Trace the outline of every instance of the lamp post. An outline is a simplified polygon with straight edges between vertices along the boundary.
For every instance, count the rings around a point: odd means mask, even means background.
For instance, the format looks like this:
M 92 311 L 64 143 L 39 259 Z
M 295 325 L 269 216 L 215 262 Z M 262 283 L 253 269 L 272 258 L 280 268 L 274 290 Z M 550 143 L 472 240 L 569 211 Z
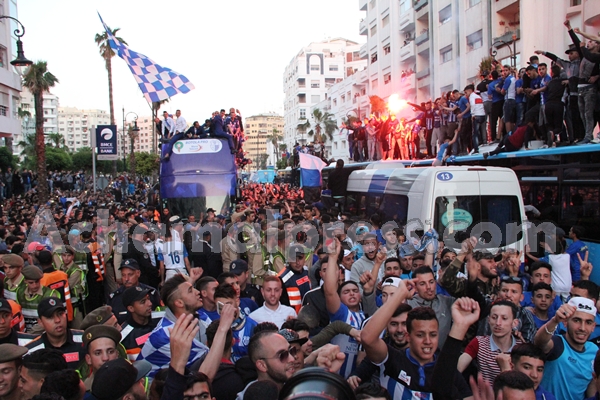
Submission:
M 489 52 L 491 57 L 495 60 L 495 56 L 497 55 L 497 48 L 501 46 L 506 46 L 510 52 L 511 66 L 512 68 L 516 68 L 516 43 L 517 37 L 516 33 L 512 33 L 512 40 L 508 42 L 502 40 L 498 40 L 494 42 L 490 48 Z M 511 47 L 512 44 L 512 49 Z
M 21 29 L 17 27 L 14 31 L 14 34 L 17 38 L 16 44 L 17 46 L 17 54 L 16 58 L 9 63 L 13 66 L 19 68 L 31 66 L 33 63 L 32 61 L 27 59 L 24 54 L 23 45 L 21 38 L 25 33 L 25 29 L 23 25 L 20 21 L 13 17 L 4 15 L 5 16 L 0 16 L 0 19 L 10 19 L 14 21 L 19 25 L 20 25 Z
M 134 137 L 140 130 L 137 124 L 138 115 L 134 112 L 128 112 L 126 115 L 123 107 L 123 163 L 123 167 L 126 171 L 126 151 L 125 142 L 126 144 L 125 137 L 126 133 L 125 132 L 125 125 L 127 116 L 131 114 L 135 115 L 134 121 L 134 125 L 131 129 L 130 140 L 132 158 L 134 153 Z

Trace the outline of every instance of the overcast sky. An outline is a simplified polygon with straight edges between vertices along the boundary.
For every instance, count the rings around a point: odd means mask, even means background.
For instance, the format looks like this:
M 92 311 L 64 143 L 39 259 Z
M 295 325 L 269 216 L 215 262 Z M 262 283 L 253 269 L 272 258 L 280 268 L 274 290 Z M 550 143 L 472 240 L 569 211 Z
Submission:
M 215 109 L 237 107 L 245 117 L 259 113 L 273 111 L 283 115 L 283 94 L 282 77 L 285 67 L 304 45 L 329 38 L 342 37 L 364 43 L 364 39 L 358 33 L 361 16 L 357 0 L 174 0 L 170 1 L 138 0 L 18 0 L 18 17 L 27 30 L 23 39 L 25 55 L 33 61 L 47 60 L 49 69 L 61 82 L 51 91 L 60 97 L 60 106 L 70 106 L 82 109 L 109 109 L 107 73 L 93 38 L 104 29 L 97 15 L 98 11 L 109 27 L 121 29 L 118 34 L 127 41 L 131 49 L 145 55 L 161 65 L 187 76 L 196 88 L 187 94 L 177 94 L 164 108 L 171 112 L 181 109 L 188 122 L 204 119 Z M 112 62 L 114 102 L 117 125 L 121 125 L 123 106 L 126 112 L 135 111 L 140 117 L 150 115 L 150 109 L 124 61 L 115 55 Z

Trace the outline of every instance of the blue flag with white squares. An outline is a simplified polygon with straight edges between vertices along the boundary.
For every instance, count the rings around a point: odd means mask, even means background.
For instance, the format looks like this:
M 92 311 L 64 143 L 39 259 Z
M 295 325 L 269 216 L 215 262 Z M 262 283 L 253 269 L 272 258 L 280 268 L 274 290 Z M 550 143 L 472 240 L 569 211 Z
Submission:
M 144 96 L 148 102 L 158 102 L 169 98 L 179 93 L 187 93 L 196 87 L 183 75 L 176 72 L 168 68 L 162 67 L 144 55 L 136 52 L 130 49 L 125 45 L 119 42 L 114 36 L 99 14 L 99 16 L 107 34 L 110 46 L 117 54 L 121 58 L 125 61 L 135 78 Z

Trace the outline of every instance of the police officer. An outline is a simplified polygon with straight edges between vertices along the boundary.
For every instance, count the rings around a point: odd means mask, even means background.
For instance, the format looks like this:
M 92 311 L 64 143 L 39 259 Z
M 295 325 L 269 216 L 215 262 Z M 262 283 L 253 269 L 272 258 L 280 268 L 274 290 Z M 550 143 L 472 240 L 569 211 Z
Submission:
M 38 321 L 44 329 L 44 333 L 26 345 L 30 352 L 45 348 L 58 350 L 62 353 L 70 369 L 76 369 L 84 358 L 85 352 L 82 346 L 82 339 L 81 332 L 68 329 L 66 309 L 62 300 L 56 297 L 50 297 L 44 299 L 39 303 L 37 311 L 39 317 Z
M 122 329 L 120 325 L 110 306 L 101 306 L 87 314 L 83 320 L 80 326 L 81 330 L 85 330 L 91 326 L 96 325 L 101 325 L 112 326 L 118 330 Z
M 27 353 L 27 348 L 10 343 L 6 343 L 4 344 L 0 344 L 0 370 L 2 373 L 0 384 L 0 399 L 5 400 L 20 400 L 22 395 L 19 385 L 19 371 L 20 369 L 22 356 Z
M 24 277 L 22 274 L 22 270 L 24 266 L 24 262 L 23 258 L 16 254 L 7 254 L 2 257 L 2 261 L 4 262 L 4 268 L 6 276 L 4 279 L 4 297 L 8 299 L 16 301 L 16 294 L 19 289 L 25 287 Z
M 140 273 L 139 280 L 145 284 L 155 287 L 157 287 L 160 283 L 159 269 L 153 266 L 144 241 L 144 235 L 148 229 L 138 225 L 132 225 L 129 229 L 129 235 L 126 252 L 122 256 L 122 260 L 133 259 L 137 262 Z
M 151 290 L 139 286 L 126 288 L 122 296 L 122 303 L 127 308 L 128 314 L 126 322 L 122 325 L 121 338 L 121 344 L 125 347 L 128 357 L 132 362 L 137 359 L 137 355 L 141 352 L 141 348 L 152 331 L 157 325 L 164 312 L 152 313 L 152 303 L 150 299 Z
M 86 351 L 85 358 L 87 367 L 84 375 L 80 370 L 87 391 L 91 389 L 94 380 L 95 372 L 99 370 L 102 365 L 109 361 L 119 358 L 119 353 L 118 349 L 121 338 L 120 332 L 114 327 L 103 325 L 95 325 L 86 329 L 83 334 L 83 345 Z
M 290 306 L 298 312 L 301 308 L 303 296 L 311 289 L 310 280 L 308 274 L 308 269 L 305 265 L 306 257 L 306 249 L 300 245 L 291 245 L 287 252 L 288 257 L 287 258 L 288 261 L 285 268 L 279 272 L 278 276 L 282 279 L 289 297 Z
M 51 297 L 60 297 L 59 292 L 41 285 L 40 281 L 43 276 L 42 270 L 36 266 L 28 265 L 22 271 L 26 284 L 25 288 L 19 289 L 17 293 L 17 301 L 22 308 L 23 316 L 24 314 L 26 332 L 31 332 L 38 319 L 38 314 L 37 310 L 39 305 L 43 299 Z
M 127 288 L 139 286 L 144 289 L 148 289 L 150 294 L 150 299 L 152 303 L 152 308 L 155 309 L 160 306 L 160 296 L 157 289 L 140 282 L 141 271 L 138 262 L 134 259 L 124 259 L 121 264 L 120 268 L 123 284 L 123 285 L 114 292 L 109 295 L 109 304 L 112 308 L 113 313 L 117 316 L 117 319 L 121 325 L 127 320 L 128 312 L 127 308 L 123 303 L 122 298 L 123 294 Z
M 264 300 L 260 291 L 256 286 L 248 283 L 248 264 L 246 261 L 239 259 L 232 262 L 230 266 L 230 272 L 236 275 L 239 287 L 240 287 L 240 298 L 248 298 L 254 301 L 260 308 L 264 301 Z

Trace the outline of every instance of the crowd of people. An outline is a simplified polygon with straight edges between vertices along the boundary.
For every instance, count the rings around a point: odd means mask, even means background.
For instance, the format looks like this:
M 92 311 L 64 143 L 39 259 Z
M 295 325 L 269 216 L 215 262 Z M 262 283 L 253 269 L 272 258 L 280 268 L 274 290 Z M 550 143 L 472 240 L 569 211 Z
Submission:
M 498 144 L 497 149 L 486 153 L 486 157 L 505 151 L 528 149 L 530 140 L 538 139 L 544 142 L 543 147 L 554 147 L 562 145 L 600 143 L 593 133 L 600 120 L 600 113 L 597 106 L 600 53 L 600 37 L 583 33 L 578 28 L 572 29 L 568 19 L 565 23 L 573 43 L 565 52 L 565 59 L 546 51 L 537 50 L 535 55 L 529 58 L 528 66 L 518 70 L 508 65 L 492 64 L 492 71 L 482 71 L 481 80 L 478 84 L 467 85 L 462 92 L 455 90 L 443 94 L 437 99 L 419 104 L 408 103 L 417 114 L 411 119 L 402 118 L 397 119 L 394 112 L 341 124 L 340 134 L 348 139 L 350 160 L 359 161 L 435 158 L 440 164 L 452 155 L 478 154 L 480 145 Z M 578 34 L 589 40 L 586 45 L 579 39 Z M 539 56 L 548 58 L 549 64 L 540 61 Z M 422 141 L 427 147 L 421 152 Z
M 211 118 L 206 119 L 202 125 L 199 121 L 195 121 L 189 128 L 187 122 L 180 110 L 176 110 L 175 118 L 165 110 L 163 113 L 163 118 L 155 117 L 155 125 L 162 143 L 162 162 L 168 162 L 171 156 L 173 146 L 178 140 L 193 139 L 218 138 L 225 139 L 228 144 L 230 152 L 235 155 L 236 164 L 240 169 L 251 163 L 251 160 L 247 159 L 243 150 L 243 143 L 247 140 L 241 115 L 238 109 L 231 108 L 228 115 L 225 109 L 213 112 Z
M 59 189 L 48 204 L 37 207 L 26 198 L 4 200 L 0 230 L 0 262 L 4 275 L 0 301 L 0 399 L 162 398 L 275 399 L 303 381 L 294 374 L 316 380 L 309 367 L 317 366 L 339 376 L 335 383 L 352 398 L 486 398 L 490 390 L 503 393 L 524 392 L 523 398 L 583 399 L 597 393 L 592 373 L 600 374 L 600 357 L 596 361 L 600 332 L 596 325 L 599 287 L 589 279 L 592 269 L 580 226 L 546 238 L 546 249 L 504 250 L 496 254 L 480 249 L 474 239 L 465 239 L 458 251 L 446 246 L 433 231 L 413 239 L 397 221 L 383 221 L 376 213 L 365 222 L 337 207 L 304 203 L 302 192 L 288 184 L 246 184 L 233 213 L 227 217 L 210 208 L 200 215 L 174 216 L 165 208 L 149 205 L 140 193 L 126 193 L 119 203 L 110 191 L 66 197 Z

